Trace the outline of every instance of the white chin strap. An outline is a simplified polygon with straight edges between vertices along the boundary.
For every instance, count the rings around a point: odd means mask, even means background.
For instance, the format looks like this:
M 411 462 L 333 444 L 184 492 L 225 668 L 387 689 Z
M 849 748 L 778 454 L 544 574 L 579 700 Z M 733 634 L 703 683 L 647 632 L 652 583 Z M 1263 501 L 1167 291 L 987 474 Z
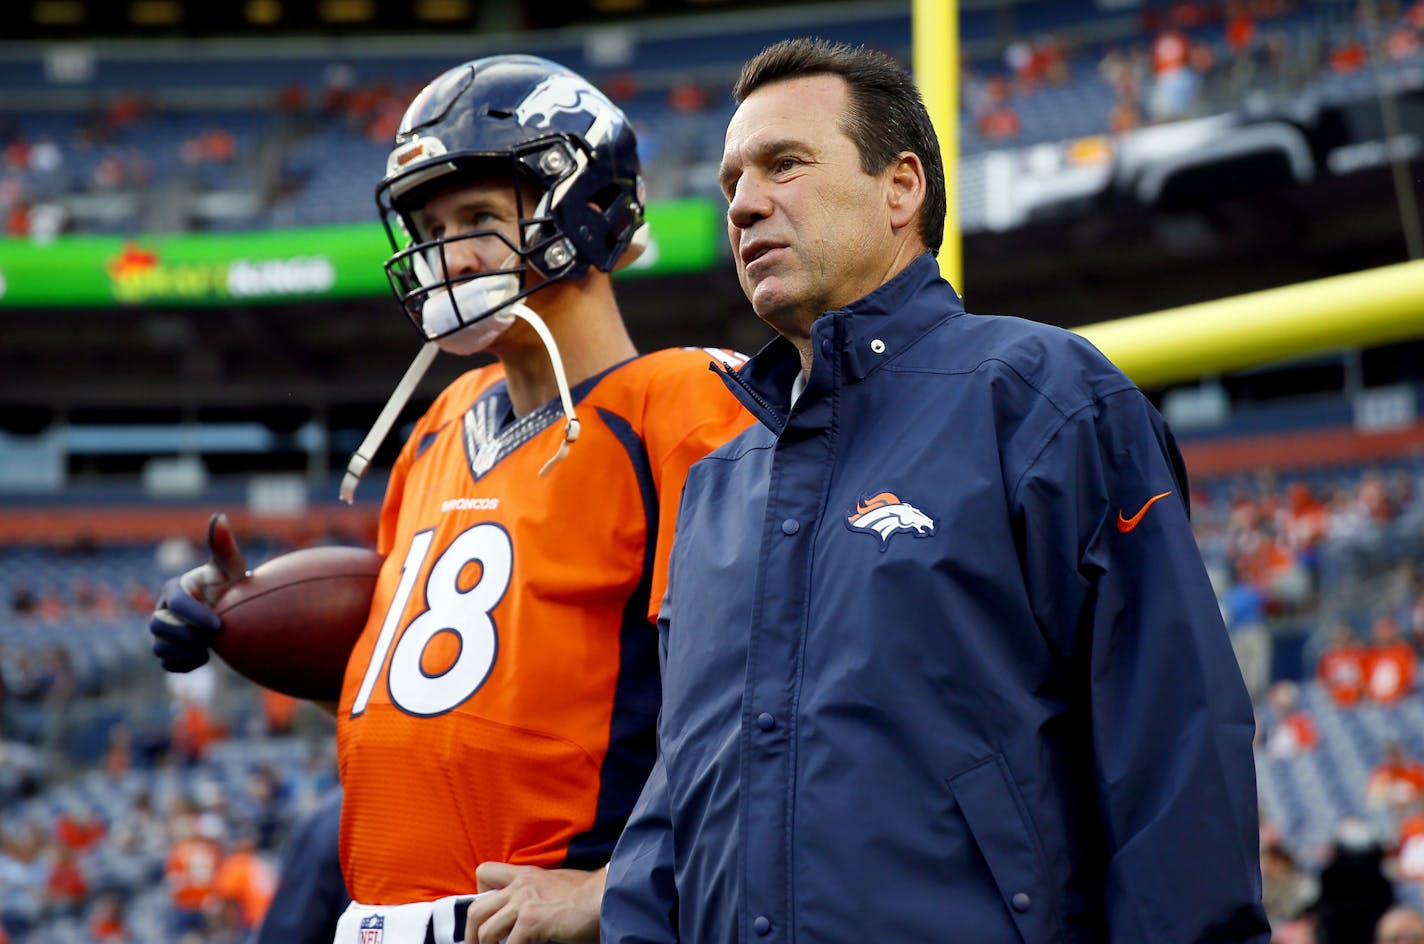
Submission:
M 416 387 L 440 349 L 435 341 L 427 341 L 420 349 L 396 387 L 370 430 L 350 459 L 340 487 L 339 495 L 342 501 L 348 504 L 353 504 L 356 487 L 368 467 L 370 460 L 385 438 Z
M 522 302 L 513 304 L 506 310 L 525 321 L 535 330 L 549 355 L 566 420 L 563 441 L 556 452 L 541 468 L 539 473 L 541 477 L 546 475 L 567 456 L 571 445 L 578 439 L 581 427 L 576 415 L 568 382 L 557 343 L 541 317 Z
M 356 487 L 369 465 L 371 459 L 384 440 L 439 350 L 438 341 L 427 341 L 420 349 L 396 387 L 370 430 L 350 459 L 340 487 L 340 499 L 348 504 L 353 504 Z M 564 438 L 555 454 L 540 468 L 539 476 L 545 476 L 566 457 L 572 444 L 578 439 L 581 426 L 576 414 L 557 342 L 540 316 L 522 302 L 510 305 L 503 312 L 524 320 L 532 327 L 545 347 L 550 359 L 566 420 Z

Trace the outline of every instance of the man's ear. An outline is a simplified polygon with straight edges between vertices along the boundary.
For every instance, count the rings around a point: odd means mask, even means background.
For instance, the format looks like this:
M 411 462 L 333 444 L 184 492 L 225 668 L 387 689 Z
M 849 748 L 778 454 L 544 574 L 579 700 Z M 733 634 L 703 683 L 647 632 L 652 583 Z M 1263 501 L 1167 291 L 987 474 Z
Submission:
M 886 185 L 891 224 L 898 231 L 914 223 L 925 200 L 927 188 L 924 167 L 918 156 L 909 150 L 899 154 L 886 171 Z

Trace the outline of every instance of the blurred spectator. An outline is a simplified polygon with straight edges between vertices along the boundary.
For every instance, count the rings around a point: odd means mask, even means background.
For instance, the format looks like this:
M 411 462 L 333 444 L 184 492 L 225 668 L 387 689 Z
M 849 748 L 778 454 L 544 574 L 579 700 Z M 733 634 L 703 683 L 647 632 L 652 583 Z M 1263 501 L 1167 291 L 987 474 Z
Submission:
M 11 612 L 18 617 L 28 617 L 34 615 L 37 611 L 39 601 L 33 587 L 28 583 L 22 580 L 16 580 L 11 584 L 10 599 Z
M 186 138 L 180 146 L 180 158 L 185 165 L 192 167 L 207 165 L 224 165 L 232 162 L 236 153 L 236 141 L 228 130 L 219 126 L 213 126 L 199 134 Z
M 103 763 L 105 771 L 112 777 L 118 778 L 132 769 L 135 759 L 132 729 L 126 723 L 118 722 L 109 728 L 106 738 L 106 746 Z
M 41 593 L 36 604 L 35 615 L 41 620 L 48 623 L 57 623 L 65 619 L 68 614 L 68 609 L 62 597 L 54 587 L 46 587 Z
M 621 71 L 609 77 L 601 86 L 610 99 L 621 105 L 626 109 L 628 105 L 637 95 L 639 90 L 636 76 L 630 71 Z
M 1365 646 L 1356 638 L 1350 625 L 1343 621 L 1335 624 L 1330 643 L 1320 654 L 1317 665 L 1317 678 L 1338 707 L 1351 707 L 1356 705 L 1364 694 L 1365 668 L 1368 652 Z
M 1295 682 L 1284 680 L 1274 684 L 1270 689 L 1269 702 L 1274 711 L 1275 717 L 1267 732 L 1266 747 L 1268 755 L 1274 758 L 1285 758 L 1312 751 L 1319 746 L 1320 736 L 1313 717 L 1299 704 L 1300 694 L 1299 687 Z
M 975 103 L 975 117 L 979 132 L 989 140 L 1000 141 L 1017 136 L 1021 130 L 1021 122 L 1010 101 L 1010 89 L 1007 80 L 999 75 L 988 80 L 983 87 L 983 94 Z
M 979 120 L 979 132 L 989 141 L 1005 141 L 1016 137 L 1022 132 L 1022 123 L 1017 113 L 1006 101 L 986 112 Z
M 241 793 L 238 797 L 231 812 L 233 817 L 249 825 L 256 834 L 258 845 L 264 849 L 274 843 L 280 830 L 285 824 L 282 817 L 282 810 L 287 806 L 286 793 L 276 772 L 270 764 L 262 764 L 246 776 Z
M 1176 29 L 1163 30 L 1154 40 L 1152 46 L 1153 68 L 1153 81 L 1148 104 L 1149 115 L 1153 121 L 1161 122 L 1186 117 L 1194 108 L 1202 80 L 1191 64 L 1192 45 L 1186 34 Z
M 701 85 L 691 82 L 679 82 L 670 89 L 667 100 L 668 106 L 672 111 L 685 114 L 705 112 L 709 103 L 709 97 L 706 89 Z
M 165 881 L 170 895 L 170 929 L 177 938 L 192 933 L 204 934 L 207 928 L 207 908 L 214 891 L 214 884 L 221 853 L 218 838 L 221 832 L 219 823 L 213 817 L 190 810 L 174 826 L 176 838 L 167 855 L 164 868 Z
M 124 595 L 124 606 L 130 613 L 143 614 L 151 613 L 156 603 L 154 595 L 148 587 L 139 581 L 131 581 Z
M 20 798 L 35 794 L 46 784 L 48 771 L 44 755 L 40 750 L 30 745 L 14 741 L 0 740 L 0 806 L 4 806 Z
M 1141 112 L 1134 96 L 1127 94 L 1119 94 L 1108 115 L 1108 131 L 1114 134 L 1120 134 L 1134 130 L 1141 127 L 1143 121 Z
M 1386 746 L 1384 759 L 1375 767 L 1367 779 L 1365 801 L 1367 806 L 1374 809 L 1403 809 L 1416 804 L 1424 794 L 1424 764 L 1408 756 L 1400 742 L 1391 742 Z
M 1420 46 L 1419 34 L 1412 28 L 1402 27 L 1391 31 L 1384 44 L 1386 53 L 1392 61 L 1399 61 L 1411 58 L 1419 52 Z
M 106 831 L 104 824 L 92 809 L 76 801 L 56 815 L 53 828 L 54 838 L 62 846 L 78 853 L 90 850 L 104 838 Z
M 0 834 L 0 889 L 37 890 L 42 888 L 47 875 L 47 866 L 43 856 L 45 846 L 43 830 L 33 820 L 22 820 Z M 16 936 L 23 934 L 40 919 L 42 906 L 38 893 L 0 896 L 0 925 Z
M 108 121 L 111 127 L 118 129 L 122 129 L 139 121 L 145 114 L 147 110 L 144 102 L 137 92 L 131 91 L 126 91 L 113 101 L 108 110 Z
M 1355 39 L 1338 42 L 1333 48 L 1329 56 L 1329 64 L 1332 71 L 1337 74 L 1343 75 L 1359 72 L 1368 62 L 1368 54 L 1364 42 Z
M 270 735 L 283 735 L 292 733 L 296 713 L 300 705 L 300 700 L 264 687 L 260 693 L 263 727 L 263 733 Z
M 179 761 L 187 765 L 205 759 L 212 743 L 225 737 L 227 733 L 225 726 L 215 719 L 208 707 L 195 698 L 185 698 L 179 700 L 171 730 L 171 742 L 174 753 Z
M 307 93 L 305 87 L 300 83 L 295 82 L 285 85 L 279 89 L 275 98 L 275 103 L 279 111 L 291 117 L 298 117 L 305 114 L 307 106 Z
M 53 843 L 50 848 L 52 858 L 46 879 L 44 892 L 47 911 L 50 915 L 79 916 L 86 905 L 89 892 L 89 882 L 76 851 L 61 843 Z
M 244 824 L 234 836 L 230 849 L 220 862 L 213 885 L 214 898 L 223 926 L 238 930 L 243 936 L 260 924 L 268 908 L 277 884 L 277 874 L 273 866 L 258 853 L 256 829 Z
M 1398 837 L 1395 852 L 1396 873 L 1403 881 L 1424 882 L 1424 804 L 1415 803 L 1406 815 L 1401 818 L 1398 828 Z
M 1060 87 L 1068 85 L 1072 79 L 1068 58 L 1063 44 L 1056 35 L 1048 34 L 1038 38 L 1034 47 L 1034 53 L 1038 60 L 1040 73 L 1049 85 Z
M 1373 941 L 1377 944 L 1424 944 L 1424 914 L 1410 907 L 1400 906 L 1388 910 L 1380 919 L 1376 927 Z
M 113 825 L 112 831 L 114 846 L 126 856 L 138 860 L 162 861 L 171 845 L 169 824 L 154 811 L 151 795 L 145 792 L 135 796 L 130 806 Z
M 1151 59 L 1146 50 L 1139 46 L 1129 50 L 1118 47 L 1110 47 L 1100 59 L 1097 68 L 1098 75 L 1111 87 L 1120 100 L 1137 101 L 1151 71 Z
M 1317 569 L 1316 557 L 1328 526 L 1328 509 L 1315 495 L 1309 485 L 1303 482 L 1292 482 L 1286 488 L 1287 502 L 1277 513 L 1277 530 L 1283 543 L 1310 573 Z
M 116 890 L 106 890 L 97 895 L 90 909 L 87 925 L 90 940 L 96 942 L 125 942 L 129 940 L 124 921 L 124 897 Z
M 1257 44 L 1258 38 L 1257 24 L 1248 4 L 1239 0 L 1227 4 L 1227 19 L 1224 31 L 1224 41 L 1226 47 L 1235 58 L 1249 58 Z
M 1015 89 L 1019 95 L 1030 95 L 1035 91 L 1042 77 L 1041 70 L 1041 63 L 1028 39 L 1021 38 L 1010 42 L 1004 49 L 1004 64 L 1013 79 Z
M 1361 817 L 1346 816 L 1337 824 L 1326 863 L 1319 876 L 1320 894 L 1312 911 L 1316 920 L 1316 944 L 1360 944 L 1370 940 L 1376 923 L 1395 901 L 1394 889 L 1383 870 L 1384 853 L 1373 827 Z
M 1271 678 L 1271 637 L 1266 622 L 1266 602 L 1264 593 L 1254 583 L 1240 582 L 1230 586 L 1220 594 L 1219 603 L 1232 645 L 1252 702 L 1257 703 L 1265 694 Z
M 1319 884 L 1309 872 L 1303 869 L 1287 849 L 1281 843 L 1272 841 L 1264 844 L 1261 851 L 1262 898 L 1266 913 L 1274 932 L 1279 934 L 1286 925 L 1296 922 L 1305 923 L 1303 919 L 1309 907 L 1316 902 L 1319 892 Z
M 1371 630 L 1372 642 L 1366 657 L 1366 691 L 1371 698 L 1382 704 L 1395 704 L 1414 690 L 1418 657 L 1413 648 L 1402 636 L 1397 618 L 1391 614 L 1383 614 L 1374 619 Z
M 79 614 L 100 619 L 113 619 L 118 615 L 119 609 L 118 602 L 109 586 L 96 583 L 84 576 L 78 576 L 72 580 L 70 594 L 76 610 Z
M 348 101 L 356 80 L 355 70 L 347 63 L 333 62 L 324 70 L 320 97 L 322 112 L 331 118 L 346 112 Z

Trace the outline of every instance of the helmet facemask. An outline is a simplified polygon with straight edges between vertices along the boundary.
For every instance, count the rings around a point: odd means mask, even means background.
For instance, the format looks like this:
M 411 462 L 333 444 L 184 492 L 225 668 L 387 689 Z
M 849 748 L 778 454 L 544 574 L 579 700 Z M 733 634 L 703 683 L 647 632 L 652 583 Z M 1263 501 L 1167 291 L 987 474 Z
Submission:
M 394 292 L 422 335 L 453 354 L 471 354 L 484 350 L 516 320 L 508 307 L 555 281 L 582 277 L 587 271 L 550 212 L 561 183 L 578 174 L 583 163 L 573 156 L 577 143 L 554 137 L 531 142 L 511 152 L 506 159 L 486 158 L 441 162 L 382 188 L 377 196 L 385 229 L 395 252 L 384 266 Z M 496 183 L 507 178 L 515 198 L 517 244 L 506 230 L 476 229 L 431 238 L 419 224 L 420 211 L 436 194 L 478 182 Z M 477 241 L 481 259 L 503 258 L 498 267 L 459 272 L 451 257 L 472 251 L 466 241 Z

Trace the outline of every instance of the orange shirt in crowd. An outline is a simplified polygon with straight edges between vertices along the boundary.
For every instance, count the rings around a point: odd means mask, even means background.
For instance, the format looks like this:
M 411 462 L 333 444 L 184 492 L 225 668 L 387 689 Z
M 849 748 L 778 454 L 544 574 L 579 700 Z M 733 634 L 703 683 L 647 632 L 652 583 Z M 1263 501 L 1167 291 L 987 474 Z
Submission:
M 1368 779 L 1366 789 L 1366 799 L 1372 806 L 1389 806 L 1398 808 L 1412 805 L 1424 795 L 1424 764 L 1411 760 L 1397 758 L 1387 759 L 1375 768 Z
M 249 848 L 233 852 L 224 858 L 219 866 L 214 884 L 214 892 L 221 899 L 236 905 L 244 927 L 249 929 L 257 926 L 264 916 L 276 889 L 277 877 L 275 869 Z
M 55 835 L 57 840 L 67 848 L 76 851 L 85 851 L 105 835 L 105 827 L 99 819 L 91 815 L 74 816 L 69 813 L 61 813 L 55 820 Z
M 87 877 L 72 851 L 64 850 L 53 864 L 46 881 L 46 890 L 49 901 L 57 904 L 70 905 L 82 903 L 88 894 L 89 888 Z
M 1317 667 L 1318 680 L 1338 706 L 1349 707 L 1358 703 L 1364 692 L 1367 649 L 1357 641 L 1332 646 L 1322 651 Z
M 117 915 L 111 913 L 95 914 L 88 924 L 89 934 L 94 941 L 123 941 L 127 939 L 127 933 L 122 921 Z
M 1413 690 L 1418 656 L 1407 642 L 1402 640 L 1370 648 L 1366 660 L 1366 689 L 1370 697 L 1381 703 L 1391 703 L 1397 701 Z
M 1187 65 L 1190 53 L 1190 44 L 1186 36 L 1178 31 L 1170 30 L 1164 32 L 1157 37 L 1152 46 L 1152 55 L 1155 74 L 1160 75 L 1183 68 Z
M 185 757 L 195 759 L 203 758 L 212 742 L 226 736 L 226 729 L 211 716 L 209 712 L 199 704 L 190 701 L 183 706 L 174 720 L 171 733 L 174 748 Z
M 171 847 L 165 863 L 165 874 L 174 906 L 185 911 L 197 911 L 203 908 L 213 893 L 220 854 L 219 846 L 211 839 L 194 836 L 176 841 Z
M 1268 749 L 1274 756 L 1283 757 L 1311 751 L 1319 747 L 1320 739 L 1318 729 L 1309 713 L 1303 710 L 1295 710 L 1280 718 L 1268 741 Z
M 291 731 L 299 701 L 294 697 L 264 688 L 261 692 L 261 706 L 268 733 L 285 733 Z
M 1424 881 L 1424 812 L 1415 812 L 1401 819 L 1399 827 L 1399 841 L 1397 849 L 1397 861 L 1400 877 L 1408 880 Z

